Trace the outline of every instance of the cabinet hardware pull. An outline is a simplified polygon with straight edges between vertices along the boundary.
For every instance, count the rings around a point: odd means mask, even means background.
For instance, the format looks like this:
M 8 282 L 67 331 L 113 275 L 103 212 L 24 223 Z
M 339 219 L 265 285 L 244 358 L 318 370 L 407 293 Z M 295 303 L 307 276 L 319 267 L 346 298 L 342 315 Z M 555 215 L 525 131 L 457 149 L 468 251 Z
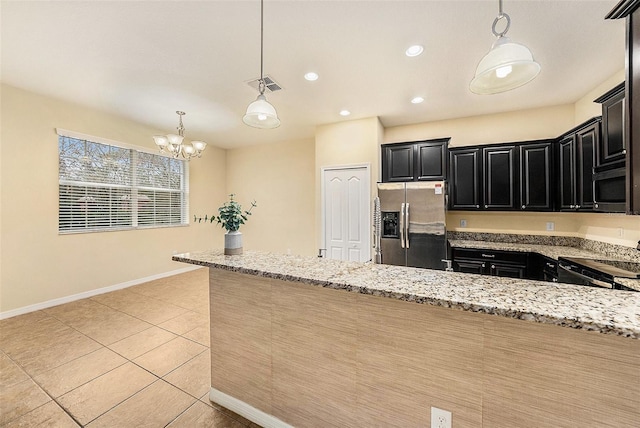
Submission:
M 480 208 L 480 206 L 478 205 L 476 205 L 476 208 Z
M 574 205 L 570 205 L 569 207 L 570 209 L 574 209 L 577 207 Z
M 487 208 L 488 208 L 488 205 L 486 203 L 484 207 Z
M 580 209 L 582 207 L 580 205 L 576 205 L 575 207 L 576 209 Z
M 525 209 L 526 207 L 526 205 L 522 205 L 522 209 Z
M 488 254 L 482 253 L 481 256 L 487 258 L 495 258 L 495 254 Z

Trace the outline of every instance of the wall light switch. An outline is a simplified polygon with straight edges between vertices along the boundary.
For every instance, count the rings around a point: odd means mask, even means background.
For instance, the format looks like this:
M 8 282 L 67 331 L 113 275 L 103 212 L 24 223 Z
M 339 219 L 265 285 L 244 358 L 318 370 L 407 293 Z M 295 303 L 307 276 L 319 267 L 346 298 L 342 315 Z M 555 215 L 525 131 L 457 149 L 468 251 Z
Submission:
M 549 231 L 554 231 L 555 229 L 555 223 L 553 222 L 547 222 L 546 225 L 546 230 Z
M 460 227 L 467 227 L 467 220 L 465 219 L 461 219 L 460 222 Z

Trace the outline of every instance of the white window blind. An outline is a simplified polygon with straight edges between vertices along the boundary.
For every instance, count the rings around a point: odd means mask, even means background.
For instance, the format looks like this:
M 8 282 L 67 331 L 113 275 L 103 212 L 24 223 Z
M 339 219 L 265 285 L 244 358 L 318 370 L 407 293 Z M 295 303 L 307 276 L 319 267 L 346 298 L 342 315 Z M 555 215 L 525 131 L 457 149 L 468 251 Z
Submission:
M 59 233 L 72 233 L 183 225 L 188 223 L 188 165 L 186 161 L 166 157 L 130 148 L 121 147 L 81 137 L 59 133 Z

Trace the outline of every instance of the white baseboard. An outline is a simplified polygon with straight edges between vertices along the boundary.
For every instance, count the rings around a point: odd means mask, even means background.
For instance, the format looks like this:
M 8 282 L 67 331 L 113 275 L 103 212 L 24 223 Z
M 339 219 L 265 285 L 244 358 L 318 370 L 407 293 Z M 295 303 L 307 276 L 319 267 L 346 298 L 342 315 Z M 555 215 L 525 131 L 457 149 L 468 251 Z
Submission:
M 210 391 L 209 397 L 211 401 L 216 403 L 265 428 L 292 428 L 294 427 L 271 415 L 264 412 L 238 399 L 224 393 L 212 387 Z
M 183 273 L 202 268 L 201 266 L 189 266 L 187 267 L 162 273 L 117 284 L 72 295 L 43 302 L 3 312 L 0 312 L 0 320 L 40 310 L 86 298 L 126 288 L 143 283 Z

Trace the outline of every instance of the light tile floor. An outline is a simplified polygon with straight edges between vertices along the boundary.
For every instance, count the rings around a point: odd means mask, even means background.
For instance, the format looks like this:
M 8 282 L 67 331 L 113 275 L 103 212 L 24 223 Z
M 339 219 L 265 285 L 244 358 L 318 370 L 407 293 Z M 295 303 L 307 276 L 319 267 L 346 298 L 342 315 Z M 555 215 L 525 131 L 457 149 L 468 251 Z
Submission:
M 258 426 L 236 414 L 209 401 L 208 396 L 210 381 L 208 293 L 208 269 L 201 269 L 187 273 L 149 282 L 121 290 L 0 321 L 0 427 L 50 426 L 55 427 L 181 427 L 254 428 Z

